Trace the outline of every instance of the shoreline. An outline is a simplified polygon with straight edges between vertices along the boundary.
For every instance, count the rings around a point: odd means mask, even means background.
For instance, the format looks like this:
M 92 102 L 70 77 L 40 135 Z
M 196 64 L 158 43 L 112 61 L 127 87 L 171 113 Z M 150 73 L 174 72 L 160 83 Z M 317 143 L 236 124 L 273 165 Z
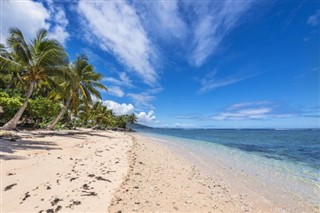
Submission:
M 109 212 L 208 212 L 280 212 L 279 208 L 267 202 L 257 201 L 250 199 L 246 193 L 247 191 L 239 193 L 239 191 L 232 188 L 221 174 L 209 174 L 196 165 L 192 164 L 169 148 L 162 144 L 157 142 L 151 138 L 143 136 L 138 134 L 134 134 L 135 141 L 131 151 L 129 151 L 130 167 L 129 171 L 124 181 L 121 186 L 114 195 L 111 206 L 109 208 Z
M 110 212 L 209 212 L 316 212 L 319 210 L 317 206 L 307 203 L 299 202 L 297 204 L 295 199 L 291 200 L 291 194 L 276 187 L 270 191 L 264 190 L 269 187 L 267 183 L 258 182 L 239 168 L 229 167 L 228 164 L 220 164 L 221 162 L 204 161 L 196 154 L 182 146 L 175 147 L 155 138 L 134 132 L 135 142 L 132 149 L 129 154 L 130 164 L 130 168 L 127 177 L 115 194 L 113 199 L 112 204 L 109 208 Z
M 81 211 L 110 212 L 249 212 L 293 212 L 288 209 L 265 198 L 261 192 L 246 187 L 246 175 L 235 176 L 230 168 L 224 168 L 217 162 L 210 162 L 210 170 L 189 158 L 193 153 L 180 146 L 175 148 L 153 138 L 137 133 L 91 130 L 77 130 L 75 131 L 43 131 L 21 132 L 17 133 L 19 137 L 8 140 L 1 139 L 1 212 L 23 211 L 42 212 L 77 212 Z M 304 211 L 316 213 L 316 209 Z M 194 154 L 194 158 L 198 157 Z

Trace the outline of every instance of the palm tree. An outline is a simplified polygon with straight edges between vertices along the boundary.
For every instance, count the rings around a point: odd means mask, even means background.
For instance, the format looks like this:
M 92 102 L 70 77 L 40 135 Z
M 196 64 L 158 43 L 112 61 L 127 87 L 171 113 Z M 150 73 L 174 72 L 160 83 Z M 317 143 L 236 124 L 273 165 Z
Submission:
M 137 116 L 133 113 L 130 115 L 128 115 L 128 123 L 132 124 L 137 122 L 137 118 L 138 120 Z
M 103 105 L 101 101 L 97 102 L 95 102 L 91 110 L 91 118 L 94 122 L 95 125 L 92 128 L 94 129 L 100 127 L 114 126 L 115 122 L 115 117 L 113 114 L 112 110 L 110 110 L 105 106 Z
M 69 66 L 66 78 L 64 82 L 60 84 L 60 86 L 53 90 L 51 95 L 65 99 L 65 103 L 59 114 L 57 116 L 47 127 L 47 129 L 53 129 L 60 119 L 65 113 L 70 106 L 73 109 L 77 110 L 80 103 L 80 99 L 87 105 L 92 102 L 92 95 L 101 100 L 101 95 L 97 88 L 99 88 L 107 91 L 107 89 L 104 85 L 98 82 L 103 78 L 101 74 L 95 72 L 93 66 L 89 64 L 87 56 L 81 55 L 83 56 L 78 56 L 75 62 Z
M 67 55 L 62 46 L 56 40 L 48 38 L 46 30 L 39 30 L 35 39 L 28 43 L 26 41 L 21 31 L 16 28 L 11 28 L 9 31 L 10 35 L 7 40 L 9 52 L 2 44 L 0 47 L 0 71 L 6 70 L 19 71 L 22 75 L 22 79 L 28 88 L 25 95 L 25 99 L 21 107 L 10 121 L 9 121 L 1 128 L 6 129 L 11 129 L 15 128 L 19 121 L 28 104 L 28 101 L 34 90 L 35 86 L 42 82 L 47 80 L 49 75 L 55 74 L 66 63 Z

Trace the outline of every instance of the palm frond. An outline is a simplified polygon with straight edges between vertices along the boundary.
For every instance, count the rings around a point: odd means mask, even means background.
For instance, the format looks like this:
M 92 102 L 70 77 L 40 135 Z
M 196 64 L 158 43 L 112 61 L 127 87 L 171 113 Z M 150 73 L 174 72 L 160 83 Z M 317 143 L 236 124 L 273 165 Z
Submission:
M 19 60 L 25 64 L 29 64 L 32 58 L 30 48 L 25 39 L 21 31 L 17 28 L 10 28 L 9 32 L 10 36 L 8 37 L 7 42 L 9 46 L 14 52 L 14 54 L 18 56 Z

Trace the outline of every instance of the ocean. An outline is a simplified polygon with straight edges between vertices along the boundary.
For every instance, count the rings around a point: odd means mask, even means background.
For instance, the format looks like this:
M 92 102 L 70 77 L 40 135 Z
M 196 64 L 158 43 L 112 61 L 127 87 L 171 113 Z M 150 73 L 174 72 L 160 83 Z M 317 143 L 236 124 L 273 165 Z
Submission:
M 211 161 L 230 169 L 235 176 L 245 174 L 246 179 L 249 187 L 259 191 L 269 199 L 281 206 L 286 206 L 285 209 L 289 211 L 294 211 L 303 210 L 304 206 L 312 208 L 318 209 L 320 205 L 320 129 L 305 130 L 267 129 L 183 129 L 148 128 L 135 130 L 142 134 L 151 137 L 161 143 L 165 144 L 196 163 L 202 164 L 206 169 L 210 171 Z

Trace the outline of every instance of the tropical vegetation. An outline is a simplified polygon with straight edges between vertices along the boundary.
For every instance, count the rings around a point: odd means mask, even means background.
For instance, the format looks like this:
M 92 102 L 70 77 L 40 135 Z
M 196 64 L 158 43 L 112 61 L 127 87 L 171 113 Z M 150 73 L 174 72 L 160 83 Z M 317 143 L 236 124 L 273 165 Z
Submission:
M 2 129 L 14 129 L 18 127 L 45 128 L 49 129 L 58 128 L 92 127 L 93 128 L 126 128 L 127 124 L 136 122 L 136 117 L 134 114 L 117 116 L 102 103 L 100 91 L 107 91 L 107 87 L 101 83 L 102 75 L 96 72 L 94 67 L 89 61 L 88 57 L 84 55 L 79 55 L 73 63 L 69 62 L 68 55 L 58 41 L 50 38 L 45 30 L 39 30 L 34 39 L 29 42 L 27 42 L 22 32 L 16 28 L 11 28 L 9 34 L 6 44 L 0 44 L 0 123 Z

